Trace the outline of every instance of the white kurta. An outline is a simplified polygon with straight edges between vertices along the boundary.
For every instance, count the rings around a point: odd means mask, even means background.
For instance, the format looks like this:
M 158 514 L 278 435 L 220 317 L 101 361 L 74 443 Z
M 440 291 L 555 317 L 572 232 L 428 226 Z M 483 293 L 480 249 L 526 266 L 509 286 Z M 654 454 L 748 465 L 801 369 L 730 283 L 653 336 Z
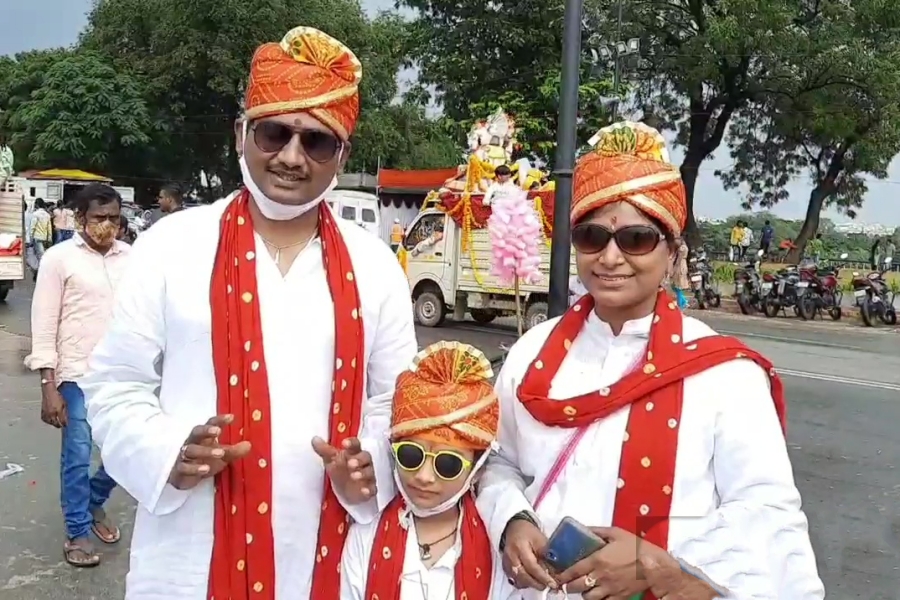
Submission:
M 216 393 L 211 344 L 210 279 L 219 236 L 219 226 L 227 201 L 209 205 L 170 215 L 141 236 L 134 247 L 130 268 L 120 287 L 112 326 L 91 357 L 91 372 L 81 383 L 87 396 L 89 417 L 107 472 L 138 501 L 126 595 L 127 600 L 205 600 L 213 538 L 213 485 L 210 479 L 190 491 L 177 491 L 166 481 L 190 429 L 216 414 Z M 310 443 L 314 435 L 327 439 L 334 363 L 334 313 L 318 241 L 314 241 L 296 260 L 286 277 L 282 277 L 261 239 L 257 238 L 257 273 L 272 415 L 273 523 L 277 580 L 276 597 L 280 600 L 301 600 L 309 597 L 325 471 Z M 405 275 L 387 245 L 364 230 L 337 220 L 352 260 L 361 299 L 365 338 L 367 396 L 361 434 L 364 448 L 373 453 L 379 487 L 378 501 L 348 508 L 355 520 L 368 522 L 394 495 L 387 435 L 391 398 L 397 374 L 408 367 L 417 351 L 409 289 Z
M 741 599 L 811 600 L 824 598 L 799 494 L 764 371 L 749 360 L 736 360 L 712 368 L 684 380 L 684 400 L 679 432 L 668 551 L 696 567 Z M 477 504 L 496 546 L 510 517 L 521 511 L 533 511 L 532 503 L 574 429 L 548 427 L 535 420 L 517 399 L 515 390 L 556 323 L 556 318 L 529 331 L 511 349 L 496 386 L 501 402 L 500 452 L 487 464 Z M 623 439 L 630 409 L 626 407 L 591 426 L 535 513 L 548 536 L 563 517 L 570 516 L 588 526 L 609 526 L 612 520 Z M 646 351 L 651 317 L 626 323 L 619 337 L 592 313 L 553 381 L 551 398 L 568 398 L 610 386 L 626 374 Z M 685 342 L 715 334 L 707 325 L 685 317 L 683 335 Z M 497 598 L 507 598 L 515 591 L 504 581 Z
M 410 518 L 400 585 L 400 600 L 452 600 L 456 597 L 455 588 L 455 567 L 462 554 L 461 536 L 457 534 L 454 544 L 429 568 L 421 561 L 414 520 Z M 376 519 L 366 524 L 355 524 L 351 526 L 341 562 L 341 600 L 369 600 L 365 597 L 369 564 L 380 520 Z M 460 514 L 460 522 L 465 515 Z M 377 552 L 383 551 L 378 547 Z

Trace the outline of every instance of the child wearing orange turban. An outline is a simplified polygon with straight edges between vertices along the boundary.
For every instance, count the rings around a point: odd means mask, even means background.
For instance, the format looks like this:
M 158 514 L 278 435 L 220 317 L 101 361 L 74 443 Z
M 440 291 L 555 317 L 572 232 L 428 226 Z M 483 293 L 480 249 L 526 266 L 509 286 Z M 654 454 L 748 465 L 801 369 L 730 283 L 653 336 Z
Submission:
M 482 519 L 477 511 L 471 490 L 477 473 L 495 444 L 499 419 L 498 399 L 490 382 L 494 374 L 485 356 L 475 348 L 458 342 L 438 342 L 419 353 L 410 369 L 398 377 L 392 412 L 391 440 L 395 461 L 395 479 L 400 493 L 388 506 L 377 521 L 365 525 L 353 524 L 342 558 L 341 600 L 400 600 L 402 587 L 411 586 L 425 597 L 488 600 L 493 572 L 492 550 Z

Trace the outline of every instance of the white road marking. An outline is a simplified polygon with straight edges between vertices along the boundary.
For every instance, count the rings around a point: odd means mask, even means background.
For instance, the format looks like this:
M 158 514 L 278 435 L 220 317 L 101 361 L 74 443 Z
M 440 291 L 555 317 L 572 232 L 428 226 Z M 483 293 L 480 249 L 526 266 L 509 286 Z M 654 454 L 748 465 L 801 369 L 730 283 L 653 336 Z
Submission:
M 900 391 L 900 385 L 896 384 L 831 375 L 788 369 L 776 368 L 776 371 L 781 375 L 792 377 L 810 379 L 853 386 L 864 387 L 894 391 Z

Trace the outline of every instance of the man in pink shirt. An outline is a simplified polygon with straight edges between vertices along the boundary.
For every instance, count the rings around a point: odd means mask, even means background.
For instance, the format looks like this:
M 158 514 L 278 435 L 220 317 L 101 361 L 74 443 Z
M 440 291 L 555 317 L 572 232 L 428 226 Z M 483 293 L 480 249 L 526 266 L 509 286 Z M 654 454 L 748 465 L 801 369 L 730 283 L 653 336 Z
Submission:
M 99 564 L 100 558 L 89 539 L 92 531 L 103 543 L 117 543 L 120 538 L 120 531 L 105 515 L 103 507 L 116 484 L 101 466 L 92 478 L 90 471 L 92 448 L 91 430 L 87 421 L 84 395 L 77 382 L 84 375 L 89 355 L 104 333 L 112 314 L 115 288 L 126 266 L 130 247 L 116 239 L 119 228 L 121 201 L 119 194 L 106 184 L 88 185 L 74 197 L 72 204 L 77 220 L 83 231 L 47 250 L 42 260 L 33 297 L 32 312 L 32 351 L 25 361 L 27 368 L 40 372 L 42 397 L 41 417 L 44 422 L 62 430 L 61 475 L 61 500 L 67 533 L 64 549 L 67 562 L 75 567 L 91 567 Z

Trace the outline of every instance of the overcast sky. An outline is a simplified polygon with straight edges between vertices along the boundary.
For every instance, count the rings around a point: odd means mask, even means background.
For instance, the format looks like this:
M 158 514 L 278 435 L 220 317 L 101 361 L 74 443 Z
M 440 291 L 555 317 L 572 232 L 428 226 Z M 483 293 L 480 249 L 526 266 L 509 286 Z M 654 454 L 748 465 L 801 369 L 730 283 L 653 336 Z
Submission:
M 4 25 L 0 39 L 0 55 L 28 50 L 70 45 L 77 41 L 77 35 L 86 23 L 85 13 L 90 9 L 91 0 L 7 0 L 2 9 Z M 727 168 L 731 161 L 727 149 L 720 149 L 717 156 L 703 165 L 695 196 L 696 214 L 716 218 L 722 218 L 740 212 L 739 199 L 734 193 L 726 192 L 714 174 L 714 170 Z M 895 198 L 900 192 L 900 159 L 892 163 L 887 181 L 873 181 L 864 206 L 857 220 L 866 223 L 878 223 L 900 226 L 900 205 Z M 775 213 L 786 218 L 804 218 L 809 188 L 808 181 L 797 181 L 790 187 L 791 199 L 777 206 Z M 363 6 L 371 12 L 393 8 L 393 0 L 362 0 Z M 848 221 L 843 215 L 828 214 L 838 222 Z M 675 162 L 680 162 L 682 155 L 675 149 L 672 157 Z

